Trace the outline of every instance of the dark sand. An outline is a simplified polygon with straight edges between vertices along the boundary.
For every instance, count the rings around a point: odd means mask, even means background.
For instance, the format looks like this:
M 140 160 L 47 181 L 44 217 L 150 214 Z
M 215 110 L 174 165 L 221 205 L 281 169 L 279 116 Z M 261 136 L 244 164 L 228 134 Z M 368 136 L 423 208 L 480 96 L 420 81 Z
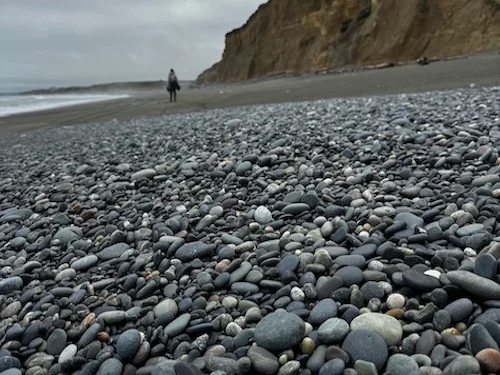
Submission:
M 425 66 L 413 64 L 397 67 L 364 71 L 352 73 L 317 75 L 292 78 L 276 78 L 241 84 L 225 85 L 216 85 L 195 89 L 185 88 L 178 94 L 178 103 L 169 103 L 167 91 L 156 91 L 137 93 L 128 98 L 9 116 L 0 118 L 0 136 L 42 128 L 100 121 L 117 120 L 209 109 L 245 105 L 314 100 L 337 97 L 365 96 L 442 90 L 468 87 L 472 84 L 479 86 L 500 86 L 500 53 L 493 51 L 459 59 L 434 62 Z

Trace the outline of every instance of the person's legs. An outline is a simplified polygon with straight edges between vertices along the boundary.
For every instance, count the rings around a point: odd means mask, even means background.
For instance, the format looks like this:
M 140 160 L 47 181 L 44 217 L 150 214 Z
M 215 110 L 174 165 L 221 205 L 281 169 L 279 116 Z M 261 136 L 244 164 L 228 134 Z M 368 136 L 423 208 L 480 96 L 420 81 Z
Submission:
M 169 91 L 170 95 L 170 102 L 172 102 L 173 94 L 173 90 L 171 90 Z
M 175 90 L 173 91 L 174 95 L 174 102 L 176 102 L 176 91 L 178 90 Z

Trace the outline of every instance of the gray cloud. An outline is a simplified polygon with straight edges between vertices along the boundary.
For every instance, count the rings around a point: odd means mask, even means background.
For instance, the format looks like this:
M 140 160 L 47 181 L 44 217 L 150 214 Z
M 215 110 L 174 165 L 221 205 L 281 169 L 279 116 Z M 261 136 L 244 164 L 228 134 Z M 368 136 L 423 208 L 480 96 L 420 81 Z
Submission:
M 180 79 L 193 79 L 203 70 L 219 60 L 223 50 L 225 33 L 242 25 L 264 0 L 91 0 L 79 1 L 57 0 L 20 0 L 3 2 L 0 6 L 0 85 L 21 85 L 48 84 L 57 85 L 82 84 L 123 80 L 152 80 L 164 78 L 170 68 L 174 67 Z

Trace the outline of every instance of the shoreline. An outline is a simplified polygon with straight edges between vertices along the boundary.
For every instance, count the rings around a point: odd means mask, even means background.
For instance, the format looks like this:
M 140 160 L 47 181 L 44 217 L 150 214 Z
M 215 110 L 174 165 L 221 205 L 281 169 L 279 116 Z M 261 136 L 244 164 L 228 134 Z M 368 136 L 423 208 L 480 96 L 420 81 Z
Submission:
M 81 104 L 40 111 L 17 114 L 0 118 L 0 136 L 11 135 L 37 129 L 114 120 L 121 121 L 146 117 L 211 109 L 251 105 L 309 101 L 342 97 L 357 97 L 446 90 L 473 86 L 500 86 L 500 54 L 496 50 L 459 59 L 437 61 L 424 66 L 411 64 L 381 69 L 372 69 L 343 73 L 327 73 L 295 77 L 269 78 L 251 82 L 220 84 L 197 87 L 184 87 L 178 95 L 178 102 L 169 104 L 167 91 L 162 90 L 130 92 L 128 98 Z

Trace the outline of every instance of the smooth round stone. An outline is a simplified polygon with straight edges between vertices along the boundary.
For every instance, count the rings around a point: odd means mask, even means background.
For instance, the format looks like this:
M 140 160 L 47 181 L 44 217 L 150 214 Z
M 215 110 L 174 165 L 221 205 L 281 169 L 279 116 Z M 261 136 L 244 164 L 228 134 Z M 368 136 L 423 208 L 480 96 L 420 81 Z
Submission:
M 266 349 L 262 348 L 258 346 L 254 345 L 249 349 L 247 354 L 251 361 L 254 368 L 258 373 L 265 374 L 274 374 L 278 371 L 279 367 L 278 358 L 272 353 Z
M 335 358 L 324 363 L 321 367 L 318 373 L 318 375 L 342 375 L 344 372 L 345 366 L 344 362 L 340 359 L 339 358 Z
M 178 312 L 178 306 L 176 302 L 172 299 L 168 298 L 160 302 L 154 307 L 153 311 L 156 317 L 163 316 L 166 312 L 170 313 L 174 316 L 176 316 Z
M 198 242 L 187 243 L 181 246 L 175 253 L 175 258 L 177 258 L 184 262 L 188 262 L 193 260 L 197 258 L 202 259 L 207 257 L 211 255 L 215 249 L 215 245 L 207 244 L 198 241 Z
M 255 211 L 254 215 L 254 219 L 260 224 L 264 225 L 269 223 L 273 221 L 272 213 L 271 212 L 267 207 L 263 206 L 259 206 Z
M 455 323 L 463 321 L 466 322 L 472 313 L 473 309 L 473 304 L 471 300 L 467 298 L 462 298 L 448 304 L 444 309 L 446 311 L 450 314 L 453 323 Z
M 17 276 L 13 276 L 2 280 L 0 282 L 0 295 L 6 295 L 18 290 L 22 290 L 24 283 L 21 277 Z
M 333 299 L 329 298 L 324 298 L 326 299 L 321 300 L 314 306 L 309 315 L 309 320 L 313 325 L 318 326 L 320 325 L 328 319 L 337 316 L 337 304 Z
M 358 359 L 354 364 L 354 370 L 356 371 L 356 375 L 378 375 L 378 372 L 376 367 L 374 363 Z
M 298 215 L 306 211 L 310 211 L 310 207 L 308 204 L 304 203 L 291 203 L 284 207 L 282 211 L 286 213 L 294 215 Z
M 404 281 L 406 285 L 417 291 L 421 292 L 432 291 L 433 289 L 440 288 L 441 284 L 439 280 L 431 276 L 426 275 L 422 273 L 412 269 L 404 271 L 402 275 Z
M 484 349 L 477 353 L 475 357 L 478 361 L 483 369 L 490 373 L 495 374 L 500 374 L 500 351 L 493 349 Z
M 378 313 L 366 313 L 358 316 L 351 321 L 351 330 L 358 330 L 363 329 L 375 332 L 382 337 L 388 346 L 398 345 L 401 341 L 403 336 L 403 331 L 401 325 L 398 320 L 391 316 Z
M 143 169 L 136 172 L 131 175 L 131 180 L 133 181 L 145 179 L 152 179 L 155 175 L 156 177 L 157 173 L 155 169 L 151 168 L 145 168 L 147 169 Z
M 490 279 L 494 279 L 497 273 L 497 260 L 492 254 L 485 253 L 478 256 L 474 264 L 474 273 L 479 276 L 485 277 Z
M 252 294 L 259 292 L 259 288 L 257 285 L 247 282 L 236 282 L 231 285 L 231 291 L 235 292 L 241 295 Z
M 1 309 L 0 316 L 2 318 L 10 318 L 16 315 L 21 311 L 22 307 L 22 305 L 20 301 L 13 301 L 2 310 Z
M 0 374 L 3 375 L 22 375 L 22 373 L 20 369 L 15 368 L 11 368 L 1 372 Z
M 339 277 L 343 280 L 344 286 L 348 287 L 354 284 L 359 285 L 357 284 L 361 284 L 364 278 L 362 270 L 360 268 L 352 266 L 347 266 L 341 268 L 336 272 L 334 276 Z
M 419 375 L 419 367 L 417 362 L 411 357 L 407 355 L 403 354 L 393 354 L 389 359 L 387 363 L 386 372 L 390 374 L 418 375 Z
M 334 263 L 341 267 L 346 266 L 353 266 L 358 268 L 362 268 L 364 267 L 366 263 L 366 259 L 364 256 L 360 255 L 342 255 L 334 259 Z
M 295 375 L 299 374 L 300 366 L 301 368 L 301 364 L 300 362 L 295 360 L 291 360 L 284 364 L 280 369 L 278 373 L 278 375 Z
M 463 237 L 472 235 L 481 232 L 485 229 L 484 225 L 479 223 L 474 223 L 476 224 L 472 224 L 466 225 L 460 228 L 456 231 L 456 235 L 459 237 Z
M 286 271 L 290 271 L 294 272 L 299 265 L 300 260 L 297 256 L 293 255 L 289 256 L 287 256 L 282 259 L 276 266 L 276 268 L 281 275 L 283 275 Z
M 259 346 L 269 350 L 275 352 L 291 348 L 299 344 L 303 337 L 305 332 L 305 325 L 303 320 L 299 317 L 297 315 L 280 310 L 265 316 L 256 326 L 254 332 L 254 340 Z
M 99 259 L 96 255 L 92 254 L 93 255 L 89 255 L 77 260 L 72 263 L 71 264 L 71 268 L 72 268 L 77 271 L 86 270 L 94 266 L 98 263 Z
M 236 175 L 241 176 L 242 176 L 248 171 L 252 169 L 252 163 L 249 161 L 244 161 L 242 162 L 236 166 L 235 171 Z
M 62 329 L 55 329 L 47 339 L 47 353 L 53 355 L 59 355 L 63 351 L 66 346 L 67 342 L 67 336 L 66 332 Z
M 107 358 L 101 365 L 98 370 L 96 375 L 120 375 L 122 374 L 123 366 L 122 362 L 115 358 Z
M 121 242 L 123 243 L 117 243 L 107 247 L 97 253 L 97 257 L 101 260 L 105 261 L 110 260 L 117 258 L 118 258 L 131 248 L 127 245 L 129 244 Z
M 186 314 L 181 315 L 174 320 L 165 327 L 164 332 L 164 333 L 170 337 L 174 337 L 182 333 L 185 329 L 189 323 L 191 319 L 191 315 L 188 313 L 184 313 Z
M 349 332 L 350 328 L 348 323 L 344 320 L 337 318 L 330 318 L 323 322 L 318 329 L 318 337 L 321 342 L 327 344 L 333 344 L 341 342 Z
M 380 335 L 373 331 L 365 329 L 358 329 L 350 332 L 345 339 L 342 345 L 342 349 L 349 354 L 352 362 L 354 363 L 358 360 L 362 360 L 374 363 L 378 370 L 381 370 L 388 357 L 388 352 L 386 344 L 384 340 Z M 366 349 L 370 347 L 370 351 Z
M 384 291 L 380 284 L 374 281 L 369 281 L 367 282 L 361 286 L 360 290 L 366 302 L 374 298 L 381 299 L 384 297 Z
M 69 344 L 71 345 L 66 346 L 59 356 L 58 361 L 59 364 L 69 361 L 76 355 L 77 351 L 78 350 L 76 345 L 72 344 Z
M 465 271 L 449 271 L 446 275 L 451 282 L 452 283 L 461 287 L 461 288 L 474 295 L 485 300 L 500 300 L 500 285 L 494 281 L 477 275 L 471 272 Z
M 117 354 L 123 359 L 132 358 L 136 353 L 140 346 L 142 340 L 141 335 L 139 331 L 135 329 L 131 329 L 122 333 L 119 337 L 116 346 Z
M 5 355 L 7 356 L 0 357 L 0 372 L 13 368 L 19 368 L 21 367 L 21 363 L 18 358 L 9 355 Z
M 500 324 L 500 308 L 491 308 L 486 310 L 480 315 L 475 319 L 475 323 L 485 324 L 486 322 L 491 321 Z
M 445 367 L 443 371 L 443 375 L 462 375 L 481 374 L 480 364 L 475 358 L 469 355 L 464 355 L 458 357 Z
M 415 347 L 415 353 L 418 354 L 430 355 L 430 354 L 432 350 L 436 345 L 437 341 L 436 334 L 433 330 L 428 330 L 424 332 L 423 332 L 420 337 Z
M 71 242 L 74 241 L 79 240 L 81 237 L 80 232 L 81 234 L 81 229 L 76 227 L 69 227 L 67 228 L 63 228 L 59 229 L 57 233 L 53 236 L 55 240 L 59 240 L 61 244 L 66 245 Z
M 355 249 L 350 253 L 353 255 L 360 255 L 364 257 L 366 259 L 372 258 L 375 254 L 377 249 L 377 245 L 372 243 L 368 243 L 370 244 L 365 244 Z
M 316 287 L 318 296 L 319 301 L 320 300 L 331 297 L 332 293 L 343 286 L 343 280 L 338 277 L 335 276 L 324 279 L 320 284 L 320 280 L 319 279 Z
M 401 294 L 397 293 L 392 293 L 394 294 L 389 295 L 386 301 L 386 304 L 388 309 L 401 309 L 405 306 L 406 300 L 405 296 Z
M 473 324 L 469 329 L 467 333 L 467 345 L 471 352 L 475 355 L 484 349 L 494 349 L 498 351 L 499 347 L 496 341 L 492 338 L 487 329 L 483 325 L 479 324 Z

